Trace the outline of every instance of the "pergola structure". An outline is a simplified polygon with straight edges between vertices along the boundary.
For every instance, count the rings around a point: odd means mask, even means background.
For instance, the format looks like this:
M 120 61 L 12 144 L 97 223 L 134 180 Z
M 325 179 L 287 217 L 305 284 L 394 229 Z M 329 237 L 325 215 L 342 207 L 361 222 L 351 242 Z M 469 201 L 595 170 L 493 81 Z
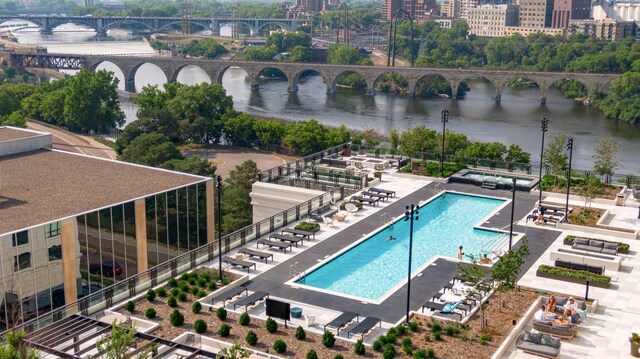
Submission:
M 102 322 L 92 318 L 75 314 L 67 318 L 58 321 L 44 328 L 31 333 L 25 339 L 26 345 L 53 356 L 61 358 L 77 359 L 84 358 L 97 354 L 96 343 L 111 332 L 112 324 Z M 133 358 L 143 351 L 153 347 L 152 358 L 168 358 L 172 357 L 185 359 L 200 358 L 223 358 L 212 352 L 164 339 L 145 333 L 137 332 L 133 343 L 127 356 Z

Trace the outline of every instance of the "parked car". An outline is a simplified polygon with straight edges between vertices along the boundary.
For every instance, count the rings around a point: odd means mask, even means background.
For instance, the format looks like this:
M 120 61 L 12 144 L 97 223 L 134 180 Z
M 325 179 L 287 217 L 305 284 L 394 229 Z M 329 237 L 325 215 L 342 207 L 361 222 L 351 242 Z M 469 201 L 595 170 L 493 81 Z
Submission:
M 115 275 L 119 275 L 123 272 L 122 268 L 119 263 L 109 259 L 102 262 L 102 275 L 112 277 Z M 100 274 L 100 264 L 96 263 L 91 264 L 89 269 L 90 273 L 95 274 Z

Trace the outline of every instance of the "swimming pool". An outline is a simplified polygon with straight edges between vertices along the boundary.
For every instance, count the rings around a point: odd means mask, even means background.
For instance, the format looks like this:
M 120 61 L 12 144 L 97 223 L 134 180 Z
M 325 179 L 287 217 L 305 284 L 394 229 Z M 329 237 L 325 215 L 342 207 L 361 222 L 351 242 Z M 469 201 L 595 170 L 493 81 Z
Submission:
M 405 280 L 407 275 L 409 236 L 409 223 L 400 218 L 391 226 L 383 229 L 348 249 L 296 281 L 296 285 L 301 285 L 376 302 Z M 473 254 L 488 253 L 503 241 L 504 233 L 488 230 L 474 229 L 473 226 L 503 205 L 506 200 L 449 192 L 444 192 L 420 208 L 418 221 L 414 223 L 412 271 L 416 271 L 434 256 L 456 257 L 458 247 L 463 244 L 465 254 Z M 389 241 L 390 235 L 397 239 Z

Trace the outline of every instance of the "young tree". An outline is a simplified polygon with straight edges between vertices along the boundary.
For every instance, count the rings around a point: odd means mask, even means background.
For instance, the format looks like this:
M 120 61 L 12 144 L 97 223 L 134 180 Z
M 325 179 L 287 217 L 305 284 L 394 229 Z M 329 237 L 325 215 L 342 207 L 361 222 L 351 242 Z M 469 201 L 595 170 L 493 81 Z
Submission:
M 129 358 L 128 350 L 134 342 L 135 335 L 137 330 L 134 326 L 128 325 L 118 324 L 114 322 L 109 336 L 108 336 L 101 339 L 95 344 L 99 354 L 92 358 L 123 359 Z M 142 351 L 137 354 L 136 358 L 141 359 L 147 359 L 153 351 L 155 346 Z
M 229 348 L 224 348 L 221 352 L 224 358 L 233 359 L 243 359 L 251 357 L 251 353 L 243 348 L 238 344 L 235 344 Z
M 518 278 L 521 268 L 530 252 L 529 251 L 528 241 L 526 237 L 523 237 L 517 249 L 509 251 L 503 255 L 493 267 L 491 278 L 496 284 L 496 289 L 502 293 L 516 288 Z
M 568 163 L 568 156 L 565 150 L 567 139 L 566 135 L 564 133 L 553 137 L 550 141 L 547 147 L 544 151 L 543 160 L 543 166 L 549 168 L 553 174 L 562 174 L 567 169 Z
M 256 181 L 259 171 L 255 162 L 251 160 L 247 160 L 231 171 L 229 175 L 225 180 L 225 185 L 223 189 L 222 201 L 223 217 L 223 229 L 224 233 L 229 233 L 239 229 L 252 223 L 252 209 L 250 193 L 254 182 Z
M 38 352 L 34 349 L 27 346 L 24 340 L 27 334 L 21 330 L 16 332 L 15 331 L 11 331 L 6 334 L 6 342 L 0 343 L 0 358 L 5 359 L 35 359 L 39 357 Z
M 608 134 L 597 141 L 593 156 L 594 162 L 594 173 L 604 176 L 612 176 L 620 163 L 616 157 L 619 148 L 618 143 L 613 140 Z
M 591 202 L 592 204 L 594 198 L 598 196 L 602 187 L 602 183 L 597 177 L 593 176 L 589 176 L 586 180 L 584 184 L 580 188 L 580 192 L 581 196 L 585 201 L 585 207 L 591 207 Z M 582 211 L 582 214 L 586 214 L 586 211 Z

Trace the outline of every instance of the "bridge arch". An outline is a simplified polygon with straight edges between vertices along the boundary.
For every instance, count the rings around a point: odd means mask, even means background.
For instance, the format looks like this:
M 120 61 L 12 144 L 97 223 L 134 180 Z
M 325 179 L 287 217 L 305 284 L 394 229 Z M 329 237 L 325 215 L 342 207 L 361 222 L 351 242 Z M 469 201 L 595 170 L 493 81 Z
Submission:
M 169 81 L 172 75 L 173 74 L 168 74 L 159 66 L 151 61 L 144 61 L 133 66 L 127 75 L 126 79 L 128 87 L 127 91 L 134 92 L 139 92 L 144 86 L 151 85 L 157 85 L 160 87 Z M 144 81 L 136 77 L 141 69 L 145 71 L 153 72 L 155 74 L 147 76 L 150 79 L 154 79 Z M 162 76 L 164 77 L 164 81 L 162 81 Z
M 333 79 L 330 85 L 331 93 L 336 93 L 337 87 L 339 80 L 346 76 L 351 75 L 357 75 L 357 79 L 353 79 L 353 90 L 362 89 L 366 90 L 370 89 L 369 82 L 366 77 L 362 74 L 354 70 L 344 70 L 346 71 L 339 72 Z
M 465 92 L 470 90 L 466 82 L 468 80 L 479 80 L 483 81 L 488 84 L 493 88 L 495 94 L 494 99 L 496 103 L 500 103 L 502 96 L 502 91 L 506 83 L 506 82 L 498 78 L 493 77 L 490 75 L 468 75 L 458 79 L 451 83 L 451 88 L 452 92 L 451 97 L 456 100 L 460 96 L 464 96 Z
M 205 82 L 210 84 L 214 81 L 209 73 L 204 69 L 200 66 L 193 64 L 183 64 L 176 69 L 173 73 L 169 79 L 169 82 L 178 82 L 189 85 L 196 85 Z M 192 76 L 200 78 L 204 78 L 204 80 L 198 82 L 198 80 L 193 81 L 189 81 L 185 78 L 188 71 Z
M 333 81 L 328 79 L 328 75 L 316 69 L 310 67 L 306 68 L 293 73 L 296 74 L 290 79 L 289 92 L 297 92 L 299 86 L 300 80 L 302 76 L 307 74 L 320 76 L 323 80 L 327 88 L 327 93 L 331 93 L 331 84 Z
M 398 93 L 407 93 L 413 89 L 410 79 L 406 76 L 399 72 L 390 70 L 391 71 L 385 71 L 377 75 L 371 84 L 371 86 L 368 91 L 368 94 L 373 95 L 377 92 L 385 92 L 389 93 L 393 92 Z
M 36 25 L 41 28 L 43 28 L 46 26 L 41 22 L 30 18 L 28 19 L 17 16 L 15 17 L 4 17 L 0 19 L 0 25 L 10 21 L 23 21 L 32 23 Z
M 119 81 L 118 85 L 118 89 L 125 91 L 127 90 L 127 83 L 125 75 L 122 69 L 116 64 L 110 61 L 103 61 L 96 64 L 89 70 L 92 72 L 96 72 L 102 70 L 108 71 L 112 73 Z
M 155 30 L 153 27 L 148 24 L 144 22 L 140 21 L 125 19 L 123 20 L 114 21 L 108 24 L 103 27 L 103 31 L 106 31 L 110 29 L 117 28 L 118 25 L 127 24 L 131 24 L 140 25 L 145 28 L 149 30 Z
M 182 25 L 182 21 L 176 21 L 169 23 L 165 24 L 156 30 L 164 30 L 170 29 L 174 26 L 180 26 Z M 192 26 L 196 25 L 206 30 L 210 30 L 210 27 L 206 25 L 196 21 L 191 21 Z M 155 30 L 151 27 L 147 25 L 151 30 Z
M 251 78 L 251 90 L 259 90 L 259 81 L 262 76 L 275 78 L 279 73 L 289 82 L 290 74 L 289 76 L 281 69 L 277 67 L 273 66 L 266 66 L 261 68 L 260 68 L 253 71 L 247 70 Z
M 86 26 L 93 29 L 93 30 L 97 31 L 101 30 L 95 24 L 89 21 L 81 20 L 80 20 L 76 18 L 72 19 L 50 20 L 47 25 L 49 27 L 43 27 L 43 30 L 47 30 L 51 31 L 56 28 L 63 25 L 70 24 L 74 24 Z
M 277 25 L 281 30 L 290 31 L 290 27 L 287 25 L 281 22 L 266 22 L 260 25 L 255 29 L 258 34 L 262 31 L 261 30 L 268 26 L 273 25 Z
M 443 76 L 442 74 L 430 73 L 420 77 L 416 80 L 415 84 L 411 90 L 411 93 L 418 97 L 438 97 L 441 95 L 445 94 L 452 98 L 453 98 L 453 93 L 452 86 L 448 79 Z

